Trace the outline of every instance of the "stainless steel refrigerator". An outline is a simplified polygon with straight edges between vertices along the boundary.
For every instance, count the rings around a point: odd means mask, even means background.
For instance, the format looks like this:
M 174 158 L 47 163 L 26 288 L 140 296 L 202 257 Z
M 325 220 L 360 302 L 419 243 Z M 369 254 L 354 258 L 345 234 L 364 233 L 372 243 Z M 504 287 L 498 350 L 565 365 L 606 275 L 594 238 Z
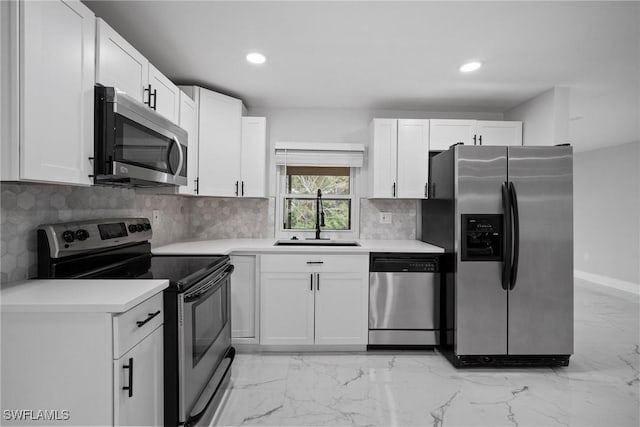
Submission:
M 448 270 L 443 290 L 445 309 L 444 329 L 441 340 L 450 359 L 457 366 L 490 365 L 567 365 L 573 350 L 573 219 L 572 148 L 567 146 L 546 147 L 468 146 L 458 145 L 431 158 L 430 198 L 422 203 L 422 240 L 444 247 L 449 255 Z

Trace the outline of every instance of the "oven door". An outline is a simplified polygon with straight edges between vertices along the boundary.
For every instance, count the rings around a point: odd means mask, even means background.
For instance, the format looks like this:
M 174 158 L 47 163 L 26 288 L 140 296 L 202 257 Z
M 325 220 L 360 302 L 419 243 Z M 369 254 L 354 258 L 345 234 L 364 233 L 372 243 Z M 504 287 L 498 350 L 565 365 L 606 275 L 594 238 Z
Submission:
M 230 277 L 234 268 L 231 264 L 215 272 L 179 296 L 179 332 L 179 379 L 181 392 L 179 399 L 180 422 L 185 422 L 189 414 L 231 345 L 230 306 Z

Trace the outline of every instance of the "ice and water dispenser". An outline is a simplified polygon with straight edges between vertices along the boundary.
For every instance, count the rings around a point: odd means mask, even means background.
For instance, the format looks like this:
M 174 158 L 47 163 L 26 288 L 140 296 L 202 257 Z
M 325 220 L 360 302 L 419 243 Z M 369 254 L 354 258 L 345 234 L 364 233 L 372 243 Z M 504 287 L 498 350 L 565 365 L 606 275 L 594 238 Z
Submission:
M 503 214 L 461 214 L 462 238 L 461 261 L 503 261 Z

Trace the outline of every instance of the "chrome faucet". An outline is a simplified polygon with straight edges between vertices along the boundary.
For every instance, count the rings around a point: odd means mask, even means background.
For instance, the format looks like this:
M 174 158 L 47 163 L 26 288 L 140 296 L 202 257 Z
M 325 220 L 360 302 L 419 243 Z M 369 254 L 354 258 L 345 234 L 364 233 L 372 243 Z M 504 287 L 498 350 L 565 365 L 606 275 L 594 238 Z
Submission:
M 318 240 L 320 239 L 321 227 L 325 227 L 325 216 L 322 204 L 322 194 L 321 189 L 317 189 L 316 208 L 316 220 L 315 239 Z

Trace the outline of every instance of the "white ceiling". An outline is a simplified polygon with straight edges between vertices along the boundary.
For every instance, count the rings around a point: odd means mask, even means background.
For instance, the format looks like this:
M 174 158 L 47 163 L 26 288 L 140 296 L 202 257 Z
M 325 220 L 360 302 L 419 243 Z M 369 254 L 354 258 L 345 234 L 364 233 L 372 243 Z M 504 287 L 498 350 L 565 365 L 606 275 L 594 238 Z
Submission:
M 555 86 L 571 87 L 570 138 L 584 149 L 638 141 L 640 90 L 640 2 L 485 2 L 313 1 L 283 2 L 261 1 L 84 1 L 169 77 L 180 83 L 195 83 L 242 98 L 250 108 L 341 108 L 470 112 L 503 112 Z M 473 58 L 486 63 L 480 71 L 463 76 L 458 70 L 459 65 Z M 263 66 L 251 66 L 243 57 L 253 49 L 264 53 L 268 59 Z

